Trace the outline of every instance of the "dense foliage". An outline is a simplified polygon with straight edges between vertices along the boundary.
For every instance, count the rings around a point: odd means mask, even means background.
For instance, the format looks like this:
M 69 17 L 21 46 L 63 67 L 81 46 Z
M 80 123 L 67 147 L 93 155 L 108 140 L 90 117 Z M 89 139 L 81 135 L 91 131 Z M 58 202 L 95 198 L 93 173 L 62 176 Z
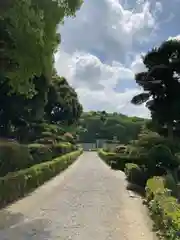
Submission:
M 53 54 L 60 40 L 60 36 L 56 32 L 57 25 L 62 22 L 65 16 L 70 16 L 74 15 L 76 10 L 81 6 L 82 0 L 7 0 L 9 1 L 3 0 L 0 4 L 1 13 L 0 22 L 0 38 L 1 46 L 0 67 L 1 77 L 5 82 L 8 77 L 9 84 L 12 88 L 12 91 L 30 96 L 35 94 L 34 87 L 32 80 L 35 76 L 39 77 L 44 74 L 46 80 L 50 82 L 53 68 Z
M 180 101 L 180 84 L 179 80 L 180 76 L 180 40 L 170 40 L 162 43 L 158 48 L 154 48 L 146 54 L 143 58 L 143 62 L 147 70 L 136 74 L 135 79 L 138 85 L 143 88 L 144 92 L 133 97 L 132 103 L 136 104 L 140 104 L 146 102 L 146 105 L 151 112 L 152 119 L 154 124 L 155 130 L 165 134 L 172 138 L 174 132 L 179 132 L 180 108 L 179 109 Z
M 12 135 L 12 132 L 17 132 L 21 129 L 31 124 L 32 122 L 43 121 L 56 123 L 62 121 L 66 123 L 71 124 L 79 118 L 82 108 L 78 101 L 76 93 L 69 85 L 66 79 L 58 77 L 53 67 L 54 61 L 54 54 L 60 41 L 60 34 L 57 33 L 57 25 L 63 23 L 64 17 L 70 16 L 74 16 L 76 11 L 81 7 L 82 0 L 18 0 L 3 0 L 0 4 L 0 48 L 1 52 L 0 59 L 0 132 L 2 137 L 8 137 Z
M 107 113 L 104 111 L 102 112 L 93 112 L 83 113 L 79 121 L 79 129 L 78 127 L 79 140 L 82 142 L 95 142 L 97 138 L 98 139 L 110 140 L 119 141 L 122 143 L 128 143 L 131 139 L 136 139 L 139 133 L 142 126 L 146 121 L 147 120 L 136 117 L 128 117 L 124 115 L 116 113 Z
M 57 25 L 63 23 L 64 17 L 73 16 L 82 4 L 82 0 L 2 0 L 0 3 L 0 104 L 0 176 L 26 168 L 36 164 L 51 160 L 56 157 L 76 149 L 75 142 L 76 138 L 71 139 L 71 143 L 65 134 L 68 132 L 68 126 L 76 123 L 82 112 L 82 108 L 75 90 L 70 86 L 65 78 L 58 76 L 54 67 L 54 54 L 60 41 L 60 36 L 57 32 Z

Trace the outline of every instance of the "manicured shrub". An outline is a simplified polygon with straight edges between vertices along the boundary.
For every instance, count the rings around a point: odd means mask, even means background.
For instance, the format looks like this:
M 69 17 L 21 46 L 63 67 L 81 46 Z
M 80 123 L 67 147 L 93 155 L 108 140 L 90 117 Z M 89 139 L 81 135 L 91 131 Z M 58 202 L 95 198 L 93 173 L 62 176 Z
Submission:
M 31 154 L 33 158 L 33 162 L 32 165 L 51 160 L 51 159 L 73 151 L 76 150 L 76 147 L 70 143 L 65 143 L 64 141 L 64 143 L 46 144 L 37 144 L 39 143 L 29 144 L 28 146 Z
M 119 154 L 111 152 L 106 152 L 102 149 L 101 148 L 98 152 L 99 156 L 108 164 L 114 169 L 116 169 L 124 171 L 125 165 L 127 163 L 134 163 L 139 165 L 143 165 L 145 160 L 144 159 L 143 157 L 131 157 L 125 154 Z
M 180 145 L 178 141 L 175 141 L 168 138 L 166 138 L 157 134 L 157 133 L 150 132 L 146 134 L 140 134 L 138 140 L 134 141 L 134 143 L 133 145 L 135 146 L 144 148 L 145 151 L 147 151 L 151 149 L 153 147 L 157 145 L 162 145 L 168 147 L 172 153 L 173 154 L 180 152 Z
M 141 167 L 136 164 L 132 163 L 127 163 L 126 162 L 124 171 L 127 177 L 127 180 L 132 183 L 136 184 L 140 186 L 145 187 L 147 179 L 148 179 L 148 176 L 146 171 L 141 165 Z
M 159 176 L 154 176 L 156 177 L 153 177 L 149 179 L 148 180 L 146 186 L 146 197 L 148 201 L 150 201 L 154 198 L 155 194 L 159 192 L 163 192 L 165 188 L 165 183 L 164 178 Z
M 150 201 L 149 206 L 150 212 L 151 210 L 151 215 L 155 223 L 156 227 L 156 228 L 160 229 L 162 234 L 165 239 L 173 240 L 177 240 L 180 239 L 180 204 L 177 203 L 177 199 L 169 195 L 166 189 L 165 188 L 164 192 L 156 193 L 153 200 Z
M 63 137 L 64 136 L 56 136 L 57 143 L 58 142 L 62 142 L 64 140 Z
M 118 145 L 120 146 L 116 146 L 115 149 L 115 153 L 125 153 L 127 149 L 128 148 L 124 145 Z
M 48 137 L 54 139 L 54 137 L 55 137 L 53 133 L 46 131 L 44 132 L 42 132 L 41 135 L 43 137 Z
M 63 136 L 64 140 L 73 144 L 75 143 L 75 140 L 72 134 L 68 132 L 66 132 Z
M 4 176 L 5 175 L 9 172 L 13 172 L 28 167 L 31 161 L 32 161 L 30 153 L 28 147 L 24 145 L 22 145 L 15 141 L 5 140 L 1 140 L 0 143 L 0 176 Z
M 27 169 L 21 170 L 17 172 L 9 174 L 4 177 L 0 177 L 0 206 L 2 207 L 16 200 L 20 197 L 24 197 L 23 196 L 31 191 L 62 171 L 69 166 L 72 162 L 76 160 L 78 156 L 82 153 L 82 150 L 78 150 L 54 159 L 51 161 L 46 162 L 36 165 L 33 166 Z
M 74 150 L 75 150 L 75 146 L 70 143 L 55 143 L 57 144 L 53 144 L 52 147 L 53 156 L 55 157 L 56 156 L 68 153 Z
M 29 144 L 28 147 L 32 157 L 32 165 L 51 160 L 54 156 L 53 154 L 51 145 L 47 145 L 35 143 L 31 144 Z
M 155 168 L 161 168 L 166 170 L 167 169 L 173 169 L 177 167 L 178 165 L 177 158 L 175 158 L 171 151 L 168 147 L 161 144 L 157 145 L 156 145 L 149 150 L 148 153 L 148 157 L 149 161 L 146 163 L 148 164 L 147 166 L 152 172 L 154 171 L 155 173 Z
M 165 183 L 165 187 L 171 190 L 172 191 L 172 195 L 176 197 L 178 197 L 178 180 L 179 182 L 176 171 L 173 172 L 172 170 L 172 172 L 168 171 L 168 172 L 164 177 Z
M 116 153 L 108 152 L 104 151 L 103 149 L 99 149 L 98 153 L 101 159 L 102 158 L 107 164 L 111 165 L 111 161 L 112 161 L 114 157 L 116 157 L 117 154 Z
M 54 140 L 47 137 L 45 137 L 43 138 L 38 139 L 34 142 L 36 143 L 45 144 L 53 144 L 56 142 Z

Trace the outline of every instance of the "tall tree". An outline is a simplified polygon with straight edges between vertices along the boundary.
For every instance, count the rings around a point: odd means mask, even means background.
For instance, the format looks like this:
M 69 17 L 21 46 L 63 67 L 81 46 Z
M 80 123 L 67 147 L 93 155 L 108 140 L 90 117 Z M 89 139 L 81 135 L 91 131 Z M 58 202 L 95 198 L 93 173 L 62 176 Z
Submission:
M 80 6 L 82 2 L 81 0 L 7 0 L 2 0 L 0 4 L 1 9 L 0 22 L 0 48 L 1 52 L 0 57 L 0 69 L 1 77 L 10 79 L 9 83 L 12 87 L 12 91 L 27 95 L 32 97 L 35 93 L 34 85 L 33 85 L 32 80 L 35 76 L 39 77 L 43 74 L 47 80 L 51 80 L 53 60 L 53 54 L 60 40 L 60 36 L 56 33 L 57 25 L 62 22 L 65 16 L 71 16 L 75 14 L 75 12 Z
M 70 86 L 65 78 L 54 75 L 52 82 L 50 85 L 48 95 L 47 104 L 45 108 L 46 117 L 49 121 L 54 122 L 63 122 L 68 124 L 72 124 L 78 120 L 82 112 L 82 107 L 78 100 L 78 97 L 74 89 Z
M 43 75 L 39 77 L 34 77 L 33 82 L 34 86 L 35 84 L 35 89 L 36 93 L 31 99 L 25 97 L 27 96 L 14 92 L 12 94 L 12 88 L 9 83 L 9 78 L 4 81 L 5 80 L 0 78 L 0 135 L 3 136 L 9 136 L 12 127 L 14 128 L 18 128 L 22 126 L 22 125 L 26 125 L 30 123 L 35 121 L 42 120 L 44 116 L 44 108 L 46 100 L 45 97 L 47 91 L 49 86 L 46 84 L 46 80 L 44 76 Z
M 173 129 L 177 122 L 180 118 L 180 80 L 180 41 L 176 40 L 170 40 L 162 43 L 159 48 L 154 48 L 143 57 L 143 63 L 145 64 L 147 71 L 138 73 L 135 75 L 135 79 L 138 85 L 139 85 L 143 88 L 144 92 L 133 97 L 131 102 L 134 104 L 141 104 L 146 102 L 146 105 L 151 112 L 152 119 L 156 126 L 160 126 L 164 128 L 167 128 L 169 137 L 173 137 Z

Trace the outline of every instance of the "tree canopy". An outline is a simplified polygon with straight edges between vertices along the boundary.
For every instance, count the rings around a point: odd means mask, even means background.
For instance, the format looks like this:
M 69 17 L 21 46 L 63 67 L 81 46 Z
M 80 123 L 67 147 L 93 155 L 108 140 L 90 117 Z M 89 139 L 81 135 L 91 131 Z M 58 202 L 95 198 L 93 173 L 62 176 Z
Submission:
M 1 13 L 0 20 L 0 29 L 1 35 L 0 39 L 1 45 L 0 68 L 1 78 L 5 80 L 7 77 L 10 81 L 7 83 L 12 87 L 12 91 L 32 97 L 35 93 L 34 85 L 32 81 L 35 76 L 39 77 L 43 74 L 46 78 L 47 81 L 50 81 L 53 67 L 53 54 L 60 40 L 60 36 L 56 31 L 58 23 L 62 23 L 65 16 L 73 16 L 76 10 L 81 6 L 82 2 L 81 0 L 10 0 L 3 0 L 0 4 Z
M 79 118 L 82 112 L 82 107 L 78 100 L 78 97 L 76 93 L 73 88 L 69 85 L 66 79 L 62 77 L 58 77 L 58 75 L 54 76 L 49 88 L 47 105 L 45 107 L 45 111 L 47 119 L 51 121 L 56 123 L 61 122 L 68 124 L 68 125 L 73 123 L 77 121 Z
M 29 126 L 35 122 L 61 123 L 72 124 L 78 119 L 82 111 L 82 107 L 79 102 L 75 90 L 68 84 L 67 80 L 57 75 L 54 69 L 54 56 L 58 43 L 60 43 L 60 34 L 56 33 L 58 24 L 62 24 L 65 17 L 74 16 L 76 12 L 82 4 L 82 0 L 2 0 L 0 3 L 0 43 L 1 52 L 0 57 L 0 132 L 2 137 L 10 137 L 12 133 Z
M 176 40 L 171 40 L 162 43 L 158 48 L 155 48 L 148 52 L 143 58 L 143 62 L 147 70 L 136 74 L 135 77 L 137 84 L 143 88 L 144 92 L 133 97 L 132 103 L 137 104 L 141 104 L 146 102 L 146 105 L 151 112 L 151 114 L 153 121 L 156 125 L 168 130 L 168 135 L 172 137 L 173 133 L 173 127 L 177 124 L 180 119 L 180 74 L 180 41 Z

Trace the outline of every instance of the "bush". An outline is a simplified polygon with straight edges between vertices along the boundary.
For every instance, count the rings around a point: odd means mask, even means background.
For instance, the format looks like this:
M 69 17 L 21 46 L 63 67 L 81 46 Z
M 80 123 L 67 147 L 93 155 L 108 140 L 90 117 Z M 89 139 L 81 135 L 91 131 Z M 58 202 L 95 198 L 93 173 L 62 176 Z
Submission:
M 67 132 L 67 134 L 66 132 L 63 136 L 64 140 L 73 144 L 75 143 L 75 140 L 72 134 Z
M 128 148 L 124 145 L 118 145 L 120 146 L 116 146 L 115 149 L 115 153 L 125 153 L 127 149 Z
M 178 204 L 177 199 L 171 196 L 171 191 L 167 188 L 165 187 L 172 187 L 171 183 L 172 179 L 172 176 L 168 175 L 164 177 L 154 177 L 150 179 L 147 181 L 146 190 L 146 195 L 148 203 L 149 208 L 153 219 L 157 228 L 160 229 L 166 239 L 172 240 L 176 240 L 180 239 L 180 204 Z
M 49 161 L 53 158 L 73 151 L 77 149 L 76 146 L 73 145 L 69 143 L 47 144 L 41 144 L 35 143 L 27 145 L 22 145 L 15 141 L 1 140 L 0 143 L 0 176 L 4 176 L 10 172 L 14 172 L 23 169 L 27 168 L 35 164 L 38 164 L 44 162 Z
M 180 145 L 178 141 L 175 141 L 168 138 L 163 137 L 157 134 L 152 132 L 153 133 L 143 134 L 139 135 L 139 139 L 135 141 L 133 145 L 144 148 L 145 151 L 147 151 L 151 149 L 153 147 L 157 145 L 163 145 L 169 148 L 173 155 L 174 154 L 180 151 Z
M 161 168 L 165 170 L 166 172 L 166 169 L 173 169 L 177 167 L 178 165 L 177 159 L 174 155 L 173 157 L 171 150 L 168 147 L 161 144 L 157 145 L 156 145 L 150 149 L 148 153 L 148 157 L 149 161 L 147 162 L 148 166 L 147 167 L 153 172 L 155 172 L 155 168 Z
M 74 145 L 73 145 L 70 143 L 55 143 L 57 144 L 53 144 L 52 149 L 53 155 L 54 157 L 60 155 L 68 153 L 74 150 L 76 150 Z
M 0 178 L 0 205 L 1 207 L 6 205 L 16 200 L 20 197 L 22 197 L 27 193 L 28 193 L 48 180 L 69 166 L 82 152 L 82 150 L 78 150 L 78 151 L 73 152 L 60 157 L 54 159 L 54 160 L 43 163 L 36 165 L 33 166 L 27 169 L 23 170 L 10 174 L 9 174 L 4 177 Z
M 43 138 L 38 139 L 34 142 L 36 143 L 43 144 L 53 144 L 56 142 L 54 140 L 47 137 L 45 137 Z
M 108 164 L 113 168 L 116 169 L 124 171 L 125 165 L 127 163 L 135 163 L 139 165 L 145 164 L 144 163 L 145 159 L 138 157 L 129 157 L 129 156 L 124 154 L 120 154 L 109 152 L 105 152 L 104 150 L 100 149 L 98 152 L 99 156 Z
M 28 147 L 32 157 L 32 165 L 51 160 L 54 156 L 52 151 L 52 147 L 51 146 L 42 144 L 35 143 L 33 144 L 29 144 Z
M 108 164 L 111 165 L 111 161 L 112 161 L 114 157 L 116 157 L 117 154 L 116 153 L 108 152 L 104 151 L 103 149 L 99 149 L 98 152 L 98 154 L 100 157 L 101 158 Z
M 153 200 L 149 203 L 149 208 L 151 212 L 153 220 L 154 220 L 157 228 L 161 229 L 162 232 L 165 238 L 171 240 L 176 240 L 180 239 L 180 206 L 177 202 L 176 198 L 167 195 L 166 192 L 168 191 L 164 190 L 166 191 L 159 193 L 155 195 Z
M 118 155 L 117 155 L 114 161 L 116 161 L 116 163 L 117 169 L 124 170 L 126 162 L 127 163 L 132 163 L 140 165 L 143 165 L 145 161 L 146 160 L 142 157 L 135 157 L 131 156 L 131 157 L 127 155 L 120 154 Z
M 147 181 L 146 188 L 146 197 L 148 201 L 152 201 L 150 200 L 154 199 L 156 193 L 157 194 L 159 192 L 163 192 L 165 189 L 165 183 L 164 178 L 159 176 L 156 176 L 151 178 Z
M 62 142 L 64 140 L 63 137 L 64 136 L 56 136 L 57 143 L 58 142 Z
M 24 168 L 27 168 L 32 160 L 31 157 L 28 147 L 24 145 L 22 145 L 15 141 L 1 140 L 0 143 L 0 176 L 4 176 L 5 175 L 9 172 L 12 172 L 17 171 Z
M 50 145 L 45 144 L 47 145 L 35 143 L 33 144 L 29 144 L 28 146 L 33 159 L 33 161 L 32 165 L 51 160 L 51 159 L 73 151 L 76 150 L 75 146 L 69 143 L 57 143 Z
M 175 197 L 178 197 L 178 180 L 176 172 L 171 172 L 169 171 L 165 176 L 164 178 L 165 182 L 165 187 L 171 190 L 172 191 L 172 195 Z
M 53 133 L 46 131 L 44 132 L 42 132 L 41 135 L 43 137 L 48 137 L 54 139 L 55 137 Z
M 148 179 L 148 177 L 147 173 L 144 168 L 137 165 L 138 164 L 131 163 L 127 163 L 126 165 L 125 163 L 125 167 L 124 171 L 127 177 L 127 180 L 132 183 L 136 184 L 142 187 L 145 187 L 147 179 Z
M 39 133 L 46 132 L 52 132 L 50 133 L 55 134 L 60 135 L 64 133 L 64 130 L 62 128 L 55 124 L 43 123 L 39 123 L 41 124 L 35 124 L 36 131 L 41 132 Z
M 43 139 L 48 137 L 49 138 L 53 140 L 55 140 L 57 136 L 63 135 L 64 134 L 64 130 L 57 125 L 56 124 L 40 123 L 31 123 L 28 127 L 28 128 L 25 133 L 28 137 L 29 142 L 38 142 L 38 139 Z M 41 142 L 38 143 L 46 143 L 41 141 Z

